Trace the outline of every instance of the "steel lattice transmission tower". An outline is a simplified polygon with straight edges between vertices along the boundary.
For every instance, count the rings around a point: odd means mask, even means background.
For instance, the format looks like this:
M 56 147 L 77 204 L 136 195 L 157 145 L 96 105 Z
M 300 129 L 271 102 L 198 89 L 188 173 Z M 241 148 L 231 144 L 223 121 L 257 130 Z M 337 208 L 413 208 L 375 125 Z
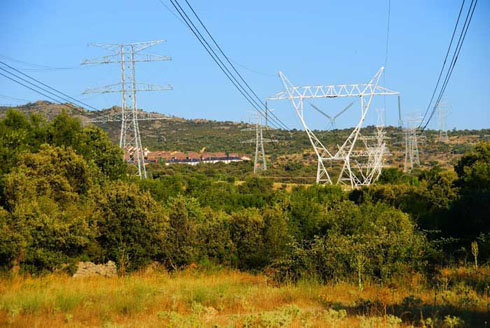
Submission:
M 404 130 L 405 140 L 405 148 L 404 171 L 406 172 L 411 171 L 416 165 L 420 165 L 419 148 L 419 137 L 417 127 L 422 120 L 422 116 L 412 116 L 405 120 L 406 122 L 406 126 Z
M 373 149 L 374 153 L 370 161 L 371 163 L 370 168 L 376 172 L 372 181 L 376 181 L 382 173 L 382 169 L 385 164 L 385 156 L 390 154 L 385 141 L 387 139 L 385 129 L 385 108 L 376 108 L 377 116 L 377 120 L 375 138 L 375 146 L 370 148 Z
M 438 141 L 443 143 L 447 143 L 449 139 L 448 137 L 446 124 L 447 120 L 447 114 L 448 112 L 445 103 L 440 102 L 437 107 L 438 126 L 439 132 L 439 136 Z
M 136 93 L 139 91 L 163 91 L 172 89 L 171 85 L 163 86 L 157 86 L 144 83 L 137 83 L 135 75 L 135 62 L 171 61 L 171 57 L 149 54 L 141 54 L 140 52 L 150 47 L 164 42 L 164 40 L 119 44 L 92 43 L 92 46 L 104 48 L 113 54 L 96 59 L 85 60 L 81 65 L 96 64 L 100 64 L 119 63 L 121 71 L 121 82 L 96 89 L 88 89 L 83 93 L 121 93 L 121 111 L 120 118 L 109 118 L 114 121 L 121 120 L 120 141 L 120 147 L 131 154 L 133 161 L 137 166 L 139 178 L 146 178 L 146 169 L 144 163 L 144 151 L 142 146 L 138 120 L 138 113 Z
M 385 68 L 381 67 L 368 83 L 358 84 L 325 85 L 309 86 L 294 86 L 283 73 L 279 71 L 285 90 L 269 98 L 273 100 L 290 100 L 306 132 L 318 158 L 316 182 L 331 184 L 349 184 L 352 188 L 363 185 L 369 185 L 378 178 L 380 172 L 379 165 L 382 160 L 383 153 L 378 146 L 373 147 L 364 142 L 359 145 L 357 141 L 362 137 L 361 130 L 373 98 L 376 95 L 396 95 L 400 93 L 378 85 L 379 80 Z M 328 99 L 345 97 L 355 97 L 360 99 L 360 117 L 356 126 L 342 145 L 337 145 L 336 149 L 332 151 L 328 150 L 306 123 L 303 108 L 304 100 L 320 98 Z M 332 178 L 335 173 L 336 179 Z
M 267 170 L 267 162 L 264 147 L 264 143 L 278 142 L 275 140 L 263 137 L 263 131 L 269 129 L 267 125 L 264 126 L 262 123 L 262 116 L 257 112 L 253 112 L 254 127 L 244 129 L 241 131 L 255 131 L 255 138 L 244 141 L 242 143 L 255 143 L 254 169 L 254 173 L 256 173 L 260 170 L 265 171 Z M 270 109 L 266 108 L 266 120 L 267 118 L 267 114 Z
M 401 99 L 399 95 L 398 97 L 398 126 L 399 128 L 403 128 L 403 123 L 401 109 Z

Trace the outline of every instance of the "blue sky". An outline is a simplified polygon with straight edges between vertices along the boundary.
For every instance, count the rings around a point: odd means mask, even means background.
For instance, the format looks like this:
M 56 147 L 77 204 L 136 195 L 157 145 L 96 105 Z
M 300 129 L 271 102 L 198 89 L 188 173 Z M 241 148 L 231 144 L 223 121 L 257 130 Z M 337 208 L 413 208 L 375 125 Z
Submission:
M 30 64 L 73 68 L 64 70 L 26 70 L 33 76 L 100 109 L 121 103 L 118 95 L 80 95 L 87 88 L 119 82 L 118 65 L 78 66 L 83 59 L 107 55 L 103 50 L 86 46 L 91 42 L 107 42 L 114 43 L 166 39 L 167 43 L 151 48 L 147 52 L 172 56 L 172 62 L 142 63 L 137 66 L 137 81 L 159 84 L 173 84 L 174 91 L 139 94 L 138 104 L 145 109 L 188 118 L 206 118 L 220 120 L 247 120 L 250 106 L 232 86 L 186 27 L 166 10 L 157 0 L 115 0 L 95 1 L 37 0 L 2 0 L 0 4 L 0 59 L 20 69 L 36 69 Z M 280 90 L 282 85 L 276 73 L 281 69 L 294 84 L 366 83 L 384 63 L 388 1 L 258 1 L 192 0 L 192 4 L 217 40 L 259 95 L 265 98 Z M 437 78 L 461 2 L 449 0 L 392 0 L 389 51 L 385 80 L 387 87 L 402 92 L 402 111 L 407 114 L 420 113 L 425 110 Z M 448 128 L 490 128 L 490 2 L 479 1 L 460 57 L 445 96 L 450 112 L 447 121 Z M 0 104 L 16 104 L 21 102 L 4 96 L 35 101 L 41 97 L 0 77 Z M 374 100 L 367 124 L 376 121 L 375 109 L 383 107 L 386 100 L 386 123 L 393 125 L 397 122 L 396 97 Z M 271 104 L 279 117 L 291 127 L 301 128 L 290 103 L 278 102 Z M 360 110 L 357 104 L 338 120 L 337 127 L 353 126 Z M 328 100 L 316 104 L 333 115 L 349 103 L 341 100 Z M 305 115 L 313 128 L 327 128 L 329 123 L 309 110 Z M 437 127 L 435 119 L 430 127 Z

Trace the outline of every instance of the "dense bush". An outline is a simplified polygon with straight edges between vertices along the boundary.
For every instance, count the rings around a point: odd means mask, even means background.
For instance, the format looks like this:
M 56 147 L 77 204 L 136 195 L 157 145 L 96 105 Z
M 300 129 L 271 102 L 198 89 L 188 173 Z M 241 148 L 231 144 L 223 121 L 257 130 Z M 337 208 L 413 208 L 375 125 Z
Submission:
M 418 232 L 407 214 L 381 203 L 376 204 L 364 203 L 358 206 L 348 200 L 335 205 L 326 214 L 325 234 L 315 236 L 311 241 L 293 244 L 292 251 L 275 262 L 272 267 L 279 278 L 296 280 L 300 278 L 308 277 L 318 279 L 325 282 L 334 279 L 356 279 L 361 283 L 363 275 L 383 281 L 411 270 L 421 269 L 424 265 L 423 260 L 428 244 L 422 233 Z
M 136 185 L 119 182 L 115 182 L 104 186 L 96 195 L 94 216 L 97 224 L 97 235 L 96 240 L 102 251 L 98 260 L 115 260 L 121 272 L 138 268 L 156 258 L 163 250 L 168 248 L 167 237 L 168 218 L 162 207 L 147 193 L 141 192 Z
M 280 280 L 295 280 L 308 277 L 325 282 L 332 280 L 355 280 L 361 285 L 364 280 L 386 281 L 415 270 L 423 273 L 429 260 L 431 265 L 454 259 L 475 240 L 480 246 L 480 261 L 488 260 L 490 245 L 489 143 L 482 144 L 461 158 L 455 169 L 456 173 L 435 167 L 409 175 L 396 169 L 386 170 L 379 184 L 348 192 L 336 186 L 296 186 L 287 191 L 274 185 L 271 179 L 240 175 L 244 168 L 249 171 L 249 164 L 205 165 L 196 169 L 190 166 L 166 167 L 156 172 L 154 178 L 142 181 L 131 178 L 120 149 L 110 141 L 103 131 L 94 127 L 82 127 L 80 122 L 63 113 L 49 123 L 37 115 L 28 117 L 10 110 L 0 124 L 0 206 L 0 266 L 5 269 L 17 268 L 34 273 L 57 270 L 81 260 L 90 260 L 95 262 L 116 261 L 121 272 L 135 270 L 153 261 L 158 261 L 171 271 L 197 263 L 271 272 Z M 447 256 L 437 256 L 443 250 Z
M 46 145 L 41 147 L 41 151 L 36 154 L 27 153 L 21 156 L 17 167 L 4 176 L 4 184 L 5 205 L 8 212 L 2 214 L 2 253 L 5 260 L 4 265 L 15 266 L 21 264 L 29 271 L 35 272 L 45 270 L 53 270 L 63 263 L 67 263 L 83 254 L 85 248 L 94 236 L 93 222 L 91 218 L 93 210 L 87 198 L 92 184 L 89 167 L 81 156 L 77 155 L 70 149 L 65 149 Z

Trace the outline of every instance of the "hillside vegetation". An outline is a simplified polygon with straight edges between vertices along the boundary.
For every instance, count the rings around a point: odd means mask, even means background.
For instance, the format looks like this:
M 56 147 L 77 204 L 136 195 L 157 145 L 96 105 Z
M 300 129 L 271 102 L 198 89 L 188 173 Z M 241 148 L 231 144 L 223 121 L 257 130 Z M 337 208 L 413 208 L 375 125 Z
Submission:
M 149 166 L 150 179 L 136 180 L 131 173 L 134 168 L 123 161 L 122 152 L 102 129 L 91 125 L 83 126 L 82 121 L 62 112 L 48 121 L 41 115 L 8 110 L 0 124 L 0 263 L 4 276 L 0 281 L 0 323 L 23 327 L 50 325 L 83 326 L 91 325 L 138 326 L 139 318 L 148 317 L 148 326 L 233 326 L 252 327 L 324 325 L 328 322 L 366 327 L 412 325 L 431 327 L 481 326 L 488 318 L 490 239 L 490 142 L 479 142 L 458 159 L 451 170 L 436 166 L 406 175 L 396 168 L 386 169 L 377 185 L 349 191 L 335 186 L 310 185 L 277 187 L 271 179 L 245 174 L 239 183 L 234 175 L 249 164 Z M 116 262 L 120 278 L 73 280 L 66 275 L 73 274 L 78 261 Z M 150 264 L 158 269 L 152 273 L 144 273 Z
M 142 116 L 150 115 L 159 119 L 152 121 L 140 121 L 140 127 L 143 145 L 151 150 L 199 151 L 204 147 L 210 152 L 224 152 L 243 153 L 253 155 L 254 145 L 241 142 L 255 137 L 253 132 L 244 132 L 243 129 L 251 127 L 248 123 L 224 122 L 201 119 L 190 120 L 153 113 L 140 112 Z M 453 166 L 462 154 L 479 142 L 487 140 L 490 136 L 490 129 L 481 130 L 459 130 L 449 131 L 450 142 L 446 144 L 437 142 L 438 132 L 431 130 L 425 132 L 425 142 L 420 146 L 422 167 L 427 168 L 438 166 L 449 168 Z M 271 175 L 282 176 L 286 165 L 292 166 L 311 165 L 316 166 L 316 159 L 307 136 L 302 130 L 271 130 L 265 132 L 265 136 L 279 141 L 266 145 L 266 151 L 275 171 Z M 120 112 L 120 107 L 115 107 L 97 112 L 50 103 L 44 101 L 21 106 L 14 108 L 26 114 L 35 113 L 40 113 L 49 120 L 64 110 L 71 116 L 81 119 L 86 125 L 89 120 L 104 118 Z M 402 131 L 398 128 L 392 127 L 386 127 L 387 141 L 391 154 L 387 159 L 387 165 L 397 167 L 402 167 L 404 158 L 404 147 Z M 350 128 L 341 130 L 315 131 L 324 144 L 331 149 L 335 149 L 337 144 L 342 144 L 350 132 Z M 120 122 L 96 123 L 107 132 L 112 141 L 119 143 Z M 367 135 L 374 135 L 374 127 L 368 127 L 364 130 Z M 7 107 L 0 107 L 0 117 L 6 113 Z

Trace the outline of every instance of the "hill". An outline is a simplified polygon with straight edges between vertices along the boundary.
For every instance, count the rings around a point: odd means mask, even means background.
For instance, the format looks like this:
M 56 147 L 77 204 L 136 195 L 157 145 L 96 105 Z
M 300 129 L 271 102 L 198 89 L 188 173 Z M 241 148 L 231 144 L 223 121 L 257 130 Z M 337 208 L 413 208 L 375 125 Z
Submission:
M 151 150 L 163 150 L 198 151 L 204 147 L 211 152 L 238 152 L 253 155 L 255 145 L 242 142 L 255 137 L 254 133 L 241 131 L 252 126 L 248 123 L 227 121 L 218 121 L 202 119 L 187 119 L 155 113 L 149 113 L 142 110 L 139 116 L 156 118 L 154 120 L 140 121 L 140 127 L 143 145 Z M 452 167 L 458 158 L 475 144 L 488 138 L 490 134 L 490 129 L 480 130 L 456 130 L 448 131 L 449 143 L 441 143 L 437 141 L 438 132 L 433 130 L 425 131 L 424 143 L 420 146 L 421 167 L 431 167 L 437 165 L 445 167 Z M 266 137 L 277 140 L 277 143 L 266 144 L 266 151 L 275 166 L 282 166 L 288 163 L 314 164 L 316 159 L 306 134 L 301 130 L 269 130 L 264 132 Z M 119 136 L 120 122 L 109 121 L 104 118 L 117 116 L 120 111 L 120 107 L 116 106 L 99 111 L 89 111 L 82 108 L 56 104 L 45 101 L 38 101 L 13 108 L 26 114 L 39 113 L 43 115 L 49 120 L 64 110 L 69 114 L 80 119 L 86 124 L 90 124 L 90 120 L 95 120 L 97 125 L 106 131 L 112 140 L 117 143 Z M 404 151 L 403 133 L 399 127 L 386 127 L 387 142 L 391 155 L 386 159 L 389 166 L 403 167 Z M 341 144 L 350 132 L 350 128 L 315 132 L 328 148 L 334 149 L 336 144 Z M 369 135 L 374 133 L 374 126 L 365 127 L 364 133 Z M 9 107 L 0 107 L 0 117 L 4 116 Z
M 386 170 L 379 183 L 352 190 L 338 186 L 304 185 L 290 188 L 279 186 L 270 178 L 274 175 L 314 176 L 315 165 L 274 168 L 263 173 L 264 177 L 251 174 L 251 163 L 186 165 L 148 164 L 150 179 L 138 179 L 131 173 L 135 167 L 124 162 L 121 149 L 99 128 L 92 126 L 82 127 L 79 121 L 64 113 L 47 122 L 42 121 L 40 115 L 28 117 L 18 111 L 8 111 L 5 119 L 0 120 L 0 287 L 0 326 L 29 327 L 141 326 L 190 327 L 278 327 L 319 326 L 360 327 L 482 327 L 488 320 L 488 300 L 490 245 L 490 142 L 480 143 L 459 160 L 453 171 L 437 168 L 405 174 L 396 169 Z M 172 118 L 164 121 L 209 129 L 209 122 L 190 122 Z M 105 262 L 105 270 L 85 270 Z M 72 113 L 84 117 L 85 112 L 77 110 Z M 289 135 L 294 141 L 296 131 Z

